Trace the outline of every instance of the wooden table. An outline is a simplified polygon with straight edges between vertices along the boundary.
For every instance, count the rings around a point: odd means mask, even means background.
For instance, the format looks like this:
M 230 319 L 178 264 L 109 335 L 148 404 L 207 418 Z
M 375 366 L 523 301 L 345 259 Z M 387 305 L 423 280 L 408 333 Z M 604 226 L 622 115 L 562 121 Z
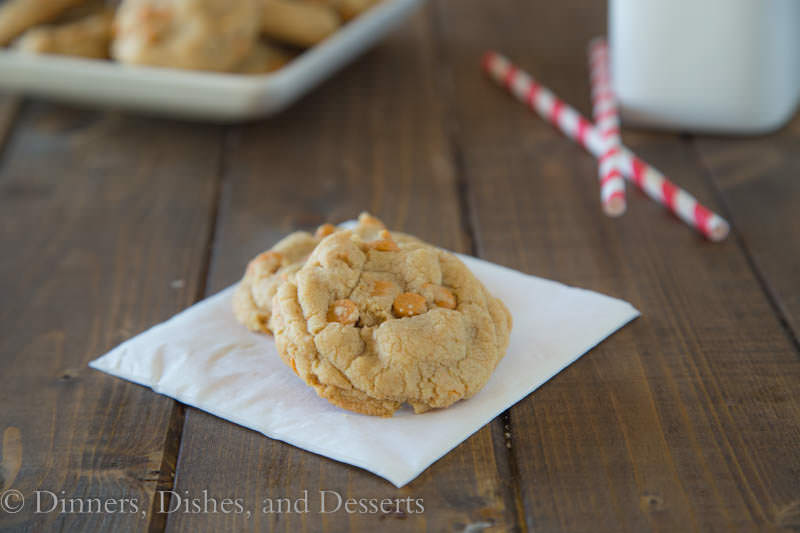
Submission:
M 1 488 L 21 491 L 29 503 L 19 514 L 0 513 L 0 527 L 15 531 L 220 531 L 224 530 L 325 531 L 797 531 L 800 518 L 800 117 L 772 136 L 738 139 L 624 131 L 626 143 L 732 222 L 732 237 L 720 244 L 710 244 L 637 192 L 631 192 L 628 213 L 619 220 L 605 217 L 599 207 L 594 161 L 484 78 L 479 69 L 480 54 L 491 46 L 509 55 L 584 112 L 589 113 L 585 44 L 605 28 L 603 2 L 526 2 L 519 0 L 437 0 L 382 44 L 278 118 L 236 126 L 202 125 L 4 97 L 0 114 L 0 365 Z M 627 299 L 644 313 L 640 317 L 464 442 L 402 490 L 367 472 L 288 446 L 87 367 L 87 361 L 238 279 L 247 260 L 289 231 L 347 219 L 365 209 L 432 242 L 530 273 Z M 240 498 L 257 511 L 265 498 L 298 497 L 309 489 L 312 505 L 320 488 L 356 498 L 423 498 L 423 514 L 291 514 L 157 513 L 160 490 L 198 497 Z M 37 488 L 69 498 L 137 499 L 139 513 L 33 513 L 31 501 Z

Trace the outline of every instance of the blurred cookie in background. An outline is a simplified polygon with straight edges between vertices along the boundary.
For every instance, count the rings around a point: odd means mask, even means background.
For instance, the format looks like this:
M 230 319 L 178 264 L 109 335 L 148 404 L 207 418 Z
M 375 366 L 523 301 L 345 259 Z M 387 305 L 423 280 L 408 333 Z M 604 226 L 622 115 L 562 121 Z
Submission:
M 250 51 L 236 68 L 235 72 L 242 74 L 262 74 L 272 72 L 279 69 L 288 63 L 293 58 L 292 54 L 272 44 L 260 40 L 252 47 Z
M 244 60 L 256 43 L 261 12 L 259 0 L 144 0 L 124 0 L 117 12 L 114 23 L 114 39 L 112 45 L 112 58 L 124 63 L 190 69 L 221 71 L 231 71 Z
M 113 12 L 104 9 L 99 12 L 63 24 L 39 26 L 28 30 L 14 43 L 14 48 L 18 50 L 31 53 L 65 55 L 102 59 L 108 59 L 112 32 Z
M 41 24 L 53 21 L 69 9 L 87 3 L 86 0 L 8 0 L 0 4 L 0 46 L 6 45 L 30 28 Z

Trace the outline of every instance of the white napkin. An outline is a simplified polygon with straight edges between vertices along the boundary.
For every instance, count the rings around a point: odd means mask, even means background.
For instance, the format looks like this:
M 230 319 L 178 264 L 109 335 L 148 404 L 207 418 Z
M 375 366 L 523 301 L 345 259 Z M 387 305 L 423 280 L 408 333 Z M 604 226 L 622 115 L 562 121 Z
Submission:
M 231 309 L 233 286 L 195 305 L 128 341 L 89 364 L 93 368 L 150 387 L 181 402 L 301 448 L 371 471 L 400 487 L 408 483 L 438 459 L 512 405 L 522 399 L 620 327 L 640 314 L 627 302 L 525 274 L 471 257 L 459 256 L 492 293 L 504 301 L 512 313 L 514 322 L 508 352 L 484 388 L 474 397 L 443 410 L 416 415 L 409 409 L 399 410 L 392 419 L 355 414 L 336 407 L 320 398 L 281 362 L 271 337 L 249 332 L 234 319 Z

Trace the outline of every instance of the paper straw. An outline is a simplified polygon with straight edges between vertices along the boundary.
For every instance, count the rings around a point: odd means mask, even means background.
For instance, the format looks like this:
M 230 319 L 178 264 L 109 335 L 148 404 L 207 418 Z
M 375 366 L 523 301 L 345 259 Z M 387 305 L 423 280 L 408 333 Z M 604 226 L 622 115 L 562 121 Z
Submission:
M 484 68 L 493 79 L 505 87 L 517 98 L 559 129 L 564 135 L 574 140 L 598 159 L 604 152 L 604 143 L 597 129 L 577 111 L 558 98 L 549 90 L 539 84 L 526 73 L 520 70 L 504 57 L 494 52 L 488 52 L 484 55 L 483 64 Z M 621 146 L 619 154 L 620 163 L 624 176 L 635 184 L 652 199 L 666 207 L 679 218 L 699 231 L 712 241 L 722 241 L 729 233 L 729 225 L 725 220 L 702 205 L 690 194 L 673 183 L 657 170 L 637 157 L 626 146 Z
M 621 144 L 620 131 L 620 123 L 617 108 L 617 101 L 610 82 L 610 70 L 608 64 L 608 50 L 605 40 L 600 37 L 589 43 L 588 51 L 592 91 L 593 113 L 595 125 L 606 144 L 603 153 L 598 160 L 598 175 L 601 191 L 601 200 L 604 212 L 610 216 L 621 216 L 626 209 L 625 186 L 618 155 Z

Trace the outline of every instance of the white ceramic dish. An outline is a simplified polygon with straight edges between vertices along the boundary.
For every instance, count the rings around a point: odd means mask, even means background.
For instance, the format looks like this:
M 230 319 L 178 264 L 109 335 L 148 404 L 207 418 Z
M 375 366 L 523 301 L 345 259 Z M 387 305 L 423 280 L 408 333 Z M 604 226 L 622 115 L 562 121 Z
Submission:
M 96 106 L 111 106 L 195 119 L 234 122 L 271 115 L 285 108 L 364 51 L 410 15 L 423 0 L 385 0 L 344 26 L 328 39 L 299 56 L 286 66 L 272 74 L 253 76 L 130 66 L 112 62 L 56 56 L 39 56 L 0 49 L 0 88 L 8 90 Z

